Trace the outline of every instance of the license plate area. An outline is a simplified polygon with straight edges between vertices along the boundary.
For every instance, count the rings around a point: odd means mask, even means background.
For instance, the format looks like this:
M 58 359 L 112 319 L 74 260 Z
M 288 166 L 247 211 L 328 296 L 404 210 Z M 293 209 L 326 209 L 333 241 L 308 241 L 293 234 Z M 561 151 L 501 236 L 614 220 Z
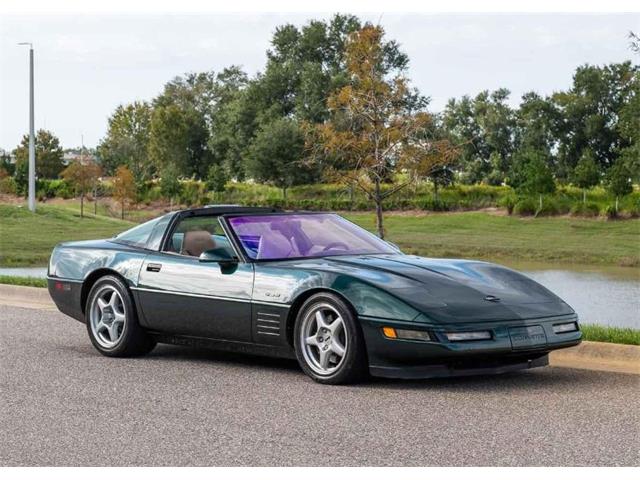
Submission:
M 513 327 L 509 328 L 509 332 L 511 343 L 513 349 L 523 349 L 539 347 L 547 345 L 547 338 L 543 327 L 539 325 L 533 326 Z

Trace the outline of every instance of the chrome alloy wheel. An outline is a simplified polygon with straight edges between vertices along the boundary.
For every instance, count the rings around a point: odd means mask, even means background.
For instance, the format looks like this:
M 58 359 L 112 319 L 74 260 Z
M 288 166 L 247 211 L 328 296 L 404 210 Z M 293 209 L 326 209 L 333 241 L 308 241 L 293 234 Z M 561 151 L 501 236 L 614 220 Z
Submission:
M 90 310 L 90 324 L 92 333 L 97 342 L 103 347 L 109 349 L 113 347 L 119 342 L 123 335 L 126 327 L 126 316 L 124 304 L 120 293 L 113 287 L 109 285 L 105 285 L 96 294 Z
M 346 355 L 348 347 L 348 339 L 344 321 L 337 310 L 328 303 L 322 303 L 314 306 L 305 316 L 300 331 L 300 343 L 302 347 L 302 352 L 308 366 L 319 375 L 328 375 L 336 371 L 341 365 Z

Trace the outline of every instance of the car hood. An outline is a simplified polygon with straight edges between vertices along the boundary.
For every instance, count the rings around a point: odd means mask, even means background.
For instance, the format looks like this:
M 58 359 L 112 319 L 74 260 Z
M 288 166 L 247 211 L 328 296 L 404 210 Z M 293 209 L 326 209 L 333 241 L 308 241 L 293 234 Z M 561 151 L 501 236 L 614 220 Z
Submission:
M 453 259 L 435 259 L 406 255 L 331 256 L 324 259 L 330 264 L 348 269 L 350 275 L 358 277 L 388 291 L 424 314 L 423 321 L 440 323 L 492 321 L 536 318 L 572 314 L 573 310 L 563 301 L 547 289 L 523 274 L 499 265 L 485 262 Z

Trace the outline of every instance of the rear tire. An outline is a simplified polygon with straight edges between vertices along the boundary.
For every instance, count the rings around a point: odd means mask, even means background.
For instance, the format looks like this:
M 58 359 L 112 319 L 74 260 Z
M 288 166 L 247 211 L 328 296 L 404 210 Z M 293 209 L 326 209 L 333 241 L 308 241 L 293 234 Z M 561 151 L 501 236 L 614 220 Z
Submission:
M 331 293 L 318 293 L 307 299 L 300 309 L 296 320 L 294 332 L 294 347 L 299 364 L 305 373 L 315 381 L 325 384 L 342 384 L 355 383 L 366 377 L 368 369 L 365 343 L 361 331 L 354 314 L 341 298 Z
M 156 341 L 142 329 L 138 322 L 136 311 L 131 294 L 122 280 L 114 275 L 107 275 L 97 280 L 89 293 L 85 310 L 85 321 L 90 339 L 95 348 L 103 355 L 113 357 L 121 357 L 140 356 L 148 353 L 156 346 Z

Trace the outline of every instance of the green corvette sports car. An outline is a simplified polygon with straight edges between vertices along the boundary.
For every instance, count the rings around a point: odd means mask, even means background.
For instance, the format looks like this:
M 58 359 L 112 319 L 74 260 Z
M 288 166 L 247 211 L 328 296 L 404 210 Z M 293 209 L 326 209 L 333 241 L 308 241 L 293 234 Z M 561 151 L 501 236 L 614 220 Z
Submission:
M 563 300 L 529 278 L 511 269 L 480 261 L 424 258 L 407 254 L 334 213 L 286 212 L 273 209 L 218 205 L 173 212 L 130 229 L 110 239 L 61 243 L 53 249 L 48 270 L 48 290 L 60 311 L 86 324 L 90 340 L 101 354 L 117 357 L 147 354 L 158 342 L 198 346 L 296 359 L 305 373 L 318 382 L 335 384 L 355 382 L 369 374 L 382 377 L 422 378 L 504 372 L 547 365 L 549 351 L 578 344 L 582 340 L 577 315 Z

